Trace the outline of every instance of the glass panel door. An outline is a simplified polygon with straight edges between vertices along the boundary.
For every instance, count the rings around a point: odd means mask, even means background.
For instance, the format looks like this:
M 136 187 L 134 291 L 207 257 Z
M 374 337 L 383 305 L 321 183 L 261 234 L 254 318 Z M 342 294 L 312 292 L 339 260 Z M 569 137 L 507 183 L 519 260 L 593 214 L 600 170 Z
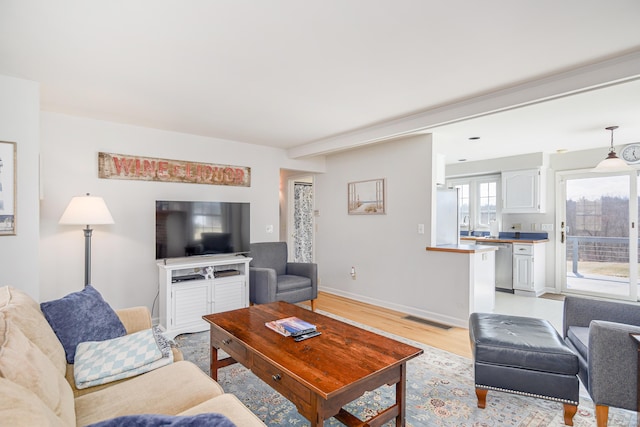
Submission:
M 564 260 L 565 273 L 561 291 L 571 293 L 578 293 L 622 299 L 637 299 L 637 218 L 637 175 L 633 174 L 604 175 L 595 173 L 583 173 L 565 176 L 562 180 L 564 187 L 564 217 L 560 223 L 561 241 L 564 240 Z

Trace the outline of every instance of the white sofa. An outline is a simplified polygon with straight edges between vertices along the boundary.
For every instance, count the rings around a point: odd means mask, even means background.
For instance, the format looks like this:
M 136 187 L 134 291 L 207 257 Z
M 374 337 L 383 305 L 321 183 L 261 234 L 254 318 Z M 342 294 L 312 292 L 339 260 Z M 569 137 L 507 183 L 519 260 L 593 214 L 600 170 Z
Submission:
M 224 392 L 220 385 L 203 372 L 193 363 L 181 360 L 133 378 L 79 391 L 73 387 L 72 366 L 67 366 L 63 347 L 42 313 L 39 304 L 23 292 L 10 287 L 0 287 L 0 424 L 9 426 L 84 426 L 120 416 L 144 414 L 191 415 L 210 413 L 222 413 L 239 427 L 262 426 L 266 425 L 234 396 Z M 117 312 L 129 334 L 152 323 L 147 308 L 135 308 Z

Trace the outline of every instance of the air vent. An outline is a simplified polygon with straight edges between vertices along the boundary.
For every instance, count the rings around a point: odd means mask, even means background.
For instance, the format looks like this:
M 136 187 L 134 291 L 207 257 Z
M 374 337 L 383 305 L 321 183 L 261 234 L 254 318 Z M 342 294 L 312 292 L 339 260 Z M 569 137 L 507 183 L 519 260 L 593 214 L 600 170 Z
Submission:
M 404 319 L 412 321 L 426 325 L 436 327 L 444 330 L 448 330 L 452 328 L 452 326 L 447 325 L 432 321 L 415 316 L 412 315 L 408 315 L 404 317 Z

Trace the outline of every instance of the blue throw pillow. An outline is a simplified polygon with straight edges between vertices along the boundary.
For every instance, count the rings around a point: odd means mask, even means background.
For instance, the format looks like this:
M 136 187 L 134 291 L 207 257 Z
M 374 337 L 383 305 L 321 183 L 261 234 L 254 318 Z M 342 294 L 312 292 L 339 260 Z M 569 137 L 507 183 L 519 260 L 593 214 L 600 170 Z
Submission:
M 161 426 L 180 427 L 236 427 L 234 423 L 225 416 L 217 413 L 207 413 L 191 416 L 175 416 L 151 414 L 132 415 L 119 417 L 92 424 L 87 427 L 157 427 Z
M 93 341 L 102 341 L 126 335 L 126 329 L 115 312 L 103 298 L 99 292 L 89 284 L 81 291 L 72 293 L 60 299 L 41 303 L 40 307 L 45 316 L 64 348 L 67 362 L 74 363 L 76 347 L 80 342 Z

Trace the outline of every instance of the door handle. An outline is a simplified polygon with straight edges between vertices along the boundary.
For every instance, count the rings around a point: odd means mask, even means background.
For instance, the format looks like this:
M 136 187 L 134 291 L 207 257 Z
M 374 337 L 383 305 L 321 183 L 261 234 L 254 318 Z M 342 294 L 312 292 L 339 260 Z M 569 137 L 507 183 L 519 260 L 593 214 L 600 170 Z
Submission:
M 560 242 L 563 243 L 565 242 L 565 233 L 563 230 L 561 233 L 561 238 Z

